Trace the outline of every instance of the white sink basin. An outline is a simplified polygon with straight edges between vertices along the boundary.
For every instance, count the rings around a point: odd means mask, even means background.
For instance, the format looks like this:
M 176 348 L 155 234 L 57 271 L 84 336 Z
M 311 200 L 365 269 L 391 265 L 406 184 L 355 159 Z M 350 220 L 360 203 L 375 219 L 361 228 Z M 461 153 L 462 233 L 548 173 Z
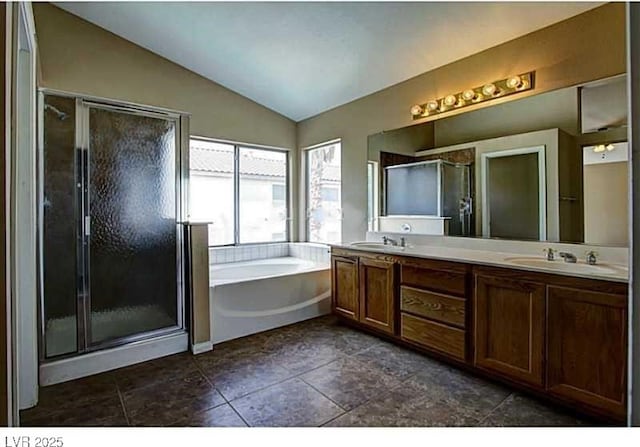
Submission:
M 354 242 L 349 245 L 355 248 L 385 250 L 393 250 L 400 251 L 404 250 L 404 247 L 390 245 L 386 245 L 381 242 Z
M 567 263 L 561 260 L 550 261 L 539 257 L 507 257 L 504 261 L 519 265 L 537 268 L 543 268 L 567 272 L 572 272 L 582 274 L 626 275 L 628 270 L 625 266 L 613 264 L 601 263 L 603 264 L 590 265 L 584 262 L 580 261 L 576 263 Z

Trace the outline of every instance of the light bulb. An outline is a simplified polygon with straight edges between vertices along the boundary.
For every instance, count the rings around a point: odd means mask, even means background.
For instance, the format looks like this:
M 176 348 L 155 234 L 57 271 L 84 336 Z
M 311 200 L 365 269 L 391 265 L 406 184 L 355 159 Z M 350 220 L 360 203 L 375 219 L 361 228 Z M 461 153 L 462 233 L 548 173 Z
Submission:
M 444 98 L 444 103 L 445 105 L 450 107 L 454 105 L 457 101 L 456 97 L 453 95 L 449 95 Z
M 596 145 L 593 150 L 596 153 L 600 153 L 605 151 L 605 146 L 603 145 Z
M 476 98 L 476 94 L 474 90 L 470 89 L 466 89 L 462 94 L 462 98 L 466 101 L 471 101 L 475 99 Z
M 422 115 L 424 111 L 424 108 L 420 105 L 415 105 L 411 107 L 411 114 L 414 116 Z
M 483 86 L 482 91 L 485 96 L 493 96 L 496 92 L 496 86 L 492 83 L 491 83 Z
M 519 87 L 522 83 L 520 76 L 513 76 L 509 78 L 508 78 L 506 82 L 507 87 L 511 89 L 515 89 Z
M 609 144 L 605 146 L 607 151 L 611 151 L 615 149 L 615 147 L 613 144 Z
M 426 105 L 428 111 L 432 112 L 435 111 L 438 107 L 438 102 L 435 100 L 430 100 Z

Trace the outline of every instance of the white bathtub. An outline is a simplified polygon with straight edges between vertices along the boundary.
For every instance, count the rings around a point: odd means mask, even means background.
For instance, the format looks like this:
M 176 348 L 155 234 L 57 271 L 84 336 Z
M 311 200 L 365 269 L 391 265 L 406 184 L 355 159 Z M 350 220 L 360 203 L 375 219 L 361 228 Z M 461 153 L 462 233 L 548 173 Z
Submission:
M 275 258 L 233 263 L 210 265 L 210 297 L 211 339 L 214 344 L 330 313 L 331 283 L 329 265 L 292 257 Z

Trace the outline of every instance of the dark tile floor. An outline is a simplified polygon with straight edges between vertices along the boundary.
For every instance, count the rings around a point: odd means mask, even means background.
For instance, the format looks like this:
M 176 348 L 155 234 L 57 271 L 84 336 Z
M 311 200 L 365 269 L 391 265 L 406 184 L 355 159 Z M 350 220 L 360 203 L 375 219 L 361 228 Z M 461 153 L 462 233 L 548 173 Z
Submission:
M 583 426 L 591 423 L 572 414 L 471 375 L 419 354 L 338 324 L 331 316 L 316 319 L 221 344 L 212 352 L 195 356 L 179 354 L 87 378 L 41 389 L 39 406 L 22 412 L 22 424 L 26 426 L 247 426 Z

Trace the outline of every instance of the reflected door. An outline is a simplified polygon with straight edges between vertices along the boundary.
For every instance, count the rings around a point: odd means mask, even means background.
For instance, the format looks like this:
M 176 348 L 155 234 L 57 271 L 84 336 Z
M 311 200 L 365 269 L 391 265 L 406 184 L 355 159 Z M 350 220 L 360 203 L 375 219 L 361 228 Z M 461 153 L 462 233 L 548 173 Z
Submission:
M 546 192 L 544 147 L 537 147 L 488 153 L 482 154 L 483 164 L 483 217 L 483 237 L 529 240 L 546 240 Z

